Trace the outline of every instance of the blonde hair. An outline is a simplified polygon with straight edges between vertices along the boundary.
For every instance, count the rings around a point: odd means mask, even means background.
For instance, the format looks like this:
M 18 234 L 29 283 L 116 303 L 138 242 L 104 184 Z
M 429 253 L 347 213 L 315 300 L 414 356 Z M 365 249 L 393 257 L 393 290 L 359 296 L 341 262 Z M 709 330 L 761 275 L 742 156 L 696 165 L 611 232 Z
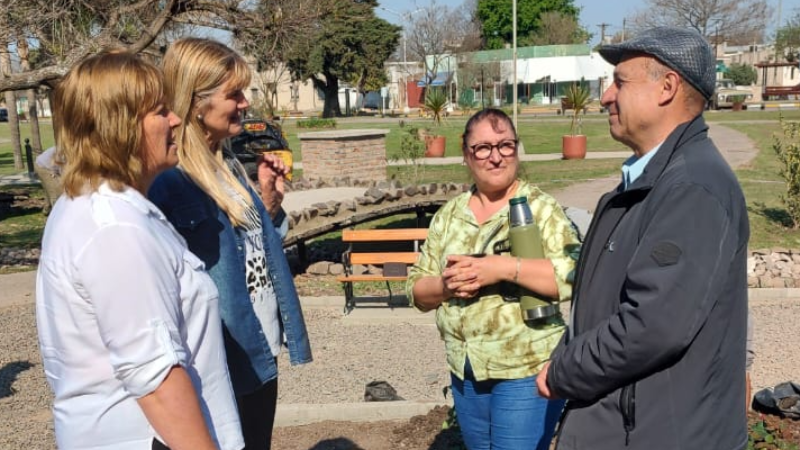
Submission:
M 138 187 L 147 166 L 146 155 L 142 150 L 144 141 L 142 120 L 147 113 L 154 110 L 164 99 L 161 71 L 157 67 L 131 53 L 120 51 L 108 51 L 91 56 L 75 64 L 55 88 L 54 113 L 57 118 L 54 122 L 57 151 L 56 160 L 63 161 L 62 180 L 65 192 L 70 198 L 84 193 L 87 186 L 93 193 L 105 180 L 114 191 L 121 191 L 127 186 Z
M 183 121 L 175 131 L 180 167 L 226 214 L 234 226 L 241 226 L 248 223 L 247 209 L 253 207 L 253 201 L 246 188 L 238 180 L 224 161 L 221 147 L 218 143 L 213 149 L 206 138 L 205 130 L 201 121 L 197 116 L 208 103 L 210 97 L 229 81 L 233 89 L 243 89 L 249 85 L 251 77 L 250 69 L 243 58 L 225 45 L 209 39 L 187 38 L 174 42 L 167 51 L 163 63 L 166 99 L 173 112 Z M 245 204 L 235 198 L 235 193 L 243 199 Z

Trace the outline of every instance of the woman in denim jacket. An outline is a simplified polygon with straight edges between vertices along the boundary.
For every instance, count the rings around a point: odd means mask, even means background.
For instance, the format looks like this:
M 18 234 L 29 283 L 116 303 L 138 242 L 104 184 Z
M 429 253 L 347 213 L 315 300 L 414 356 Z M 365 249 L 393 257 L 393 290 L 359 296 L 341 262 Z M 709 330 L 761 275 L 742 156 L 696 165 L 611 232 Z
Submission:
M 219 291 L 228 365 L 235 393 L 247 450 L 269 449 L 278 393 L 276 359 L 284 343 L 288 346 L 291 364 L 303 364 L 312 360 L 307 333 L 298 297 L 282 246 L 282 238 L 286 230 L 286 216 L 281 206 L 287 169 L 279 158 L 265 157 L 259 162 L 258 173 L 260 196 L 248 181 L 240 164 L 224 156 L 221 141 L 242 131 L 241 114 L 249 105 L 242 92 L 250 83 L 250 70 L 242 57 L 220 43 L 207 39 L 187 38 L 172 43 L 164 58 L 165 90 L 167 101 L 183 122 L 176 132 L 180 163 L 178 167 L 161 175 L 150 188 L 149 195 L 186 240 L 189 247 L 205 264 Z

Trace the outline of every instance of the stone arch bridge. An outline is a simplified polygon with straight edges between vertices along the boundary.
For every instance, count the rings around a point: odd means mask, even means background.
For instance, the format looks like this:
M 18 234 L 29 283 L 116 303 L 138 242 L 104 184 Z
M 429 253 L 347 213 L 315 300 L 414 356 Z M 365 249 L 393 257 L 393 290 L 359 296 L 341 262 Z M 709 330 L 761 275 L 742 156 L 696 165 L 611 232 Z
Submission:
M 290 205 L 283 204 L 288 209 L 289 231 L 284 241 L 284 247 L 297 246 L 301 261 L 305 261 L 305 242 L 333 231 L 349 228 L 356 225 L 399 214 L 415 213 L 419 219 L 430 213 L 434 212 L 447 201 L 461 193 L 469 190 L 470 184 L 446 183 L 431 183 L 420 185 L 403 185 L 397 181 L 382 181 L 354 185 L 365 189 L 361 196 L 316 202 L 307 207 L 292 210 Z M 305 182 L 308 186 L 300 186 L 302 194 L 313 198 L 314 194 L 313 190 L 332 186 L 322 182 Z M 355 187 L 346 181 L 332 185 L 336 187 Z

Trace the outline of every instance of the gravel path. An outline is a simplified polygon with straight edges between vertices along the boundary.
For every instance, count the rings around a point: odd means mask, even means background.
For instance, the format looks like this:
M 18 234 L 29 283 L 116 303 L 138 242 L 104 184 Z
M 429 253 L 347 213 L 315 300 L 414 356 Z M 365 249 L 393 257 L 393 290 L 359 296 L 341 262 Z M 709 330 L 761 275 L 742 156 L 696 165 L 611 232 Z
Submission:
M 286 354 L 280 357 L 281 378 L 279 400 L 281 404 L 305 403 L 324 404 L 362 401 L 365 383 L 374 380 L 386 380 L 408 401 L 442 402 L 442 388 L 449 384 L 442 344 L 434 325 L 398 322 L 369 324 L 342 316 L 340 308 L 306 308 L 306 318 L 309 326 L 315 361 L 305 366 L 289 367 Z M 0 450 L 37 449 L 50 450 L 55 448 L 49 407 L 51 396 L 44 377 L 36 343 L 35 320 L 32 303 L 0 307 L 0 427 Z M 800 298 L 750 301 L 755 325 L 756 358 L 753 370 L 754 390 L 788 380 L 800 381 L 800 355 L 796 350 L 796 318 L 800 316 Z

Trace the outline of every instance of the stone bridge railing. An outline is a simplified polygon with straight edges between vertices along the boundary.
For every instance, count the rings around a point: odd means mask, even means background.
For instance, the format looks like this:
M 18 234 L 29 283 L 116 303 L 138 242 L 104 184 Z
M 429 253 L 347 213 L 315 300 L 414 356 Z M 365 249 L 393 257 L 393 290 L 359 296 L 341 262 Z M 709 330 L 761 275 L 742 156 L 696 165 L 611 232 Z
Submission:
M 469 189 L 469 184 L 445 183 L 434 183 L 404 186 L 397 181 L 384 181 L 365 183 L 351 183 L 346 179 L 336 183 L 327 183 L 310 181 L 308 188 L 335 187 L 365 187 L 364 195 L 354 198 L 315 204 L 300 211 L 289 212 L 289 230 L 283 246 L 302 245 L 305 241 L 325 234 L 329 232 L 346 228 L 362 223 L 401 213 L 415 213 L 419 216 L 434 212 L 448 200 Z

